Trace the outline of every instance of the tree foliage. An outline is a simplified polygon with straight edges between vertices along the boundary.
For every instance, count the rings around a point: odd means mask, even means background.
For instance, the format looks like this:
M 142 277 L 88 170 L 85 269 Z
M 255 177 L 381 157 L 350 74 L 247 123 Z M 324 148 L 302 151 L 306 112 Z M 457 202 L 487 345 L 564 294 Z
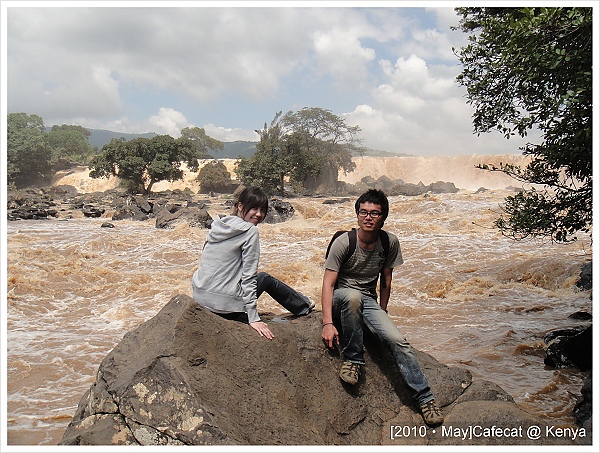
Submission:
M 297 138 L 293 135 L 285 135 L 280 121 L 282 112 L 277 112 L 269 127 L 265 122 L 263 129 L 256 131 L 260 138 L 256 146 L 256 151 L 251 158 L 239 160 L 235 171 L 241 181 L 245 184 L 259 186 L 268 193 L 277 192 L 283 196 L 285 189 L 285 177 L 291 177 L 291 184 L 297 182 L 294 175 L 298 167 L 305 168 Z
M 217 192 L 223 192 L 228 190 L 231 186 L 232 182 L 230 173 L 222 161 L 214 160 L 205 164 L 200 170 L 196 179 L 200 186 L 200 191 L 204 193 Z
M 94 151 L 88 140 L 91 134 L 87 129 L 77 125 L 64 125 L 60 126 L 54 125 L 47 134 L 48 143 L 52 150 L 54 160 L 65 159 L 84 162 L 92 156 Z
M 224 145 L 222 142 L 207 135 L 204 128 L 194 127 L 190 128 L 189 127 L 181 129 L 181 138 L 189 140 L 199 159 L 200 158 L 213 158 L 209 153 L 211 151 L 218 151 L 224 149 Z
M 60 160 L 67 161 L 85 161 L 93 154 L 93 150 L 88 140 L 90 132 L 80 126 L 70 125 L 54 126 L 47 132 L 42 118 L 36 114 L 29 115 L 25 113 L 10 113 L 7 117 L 7 179 L 9 184 L 19 188 L 42 182 L 47 183 L 55 171 Z
M 520 150 L 533 157 L 525 168 L 506 164 L 497 169 L 523 182 L 540 185 L 506 199 L 502 216 L 494 223 L 504 234 L 516 239 L 547 237 L 556 242 L 574 241 L 578 231 L 590 232 L 592 220 L 592 8 L 541 7 L 535 8 L 495 8 L 469 7 L 454 9 L 461 17 L 458 29 L 470 34 L 469 44 L 457 52 L 464 69 L 456 80 L 467 89 L 467 101 L 474 106 L 473 124 L 476 134 L 497 130 L 507 138 L 517 135 L 524 137 L 535 127 L 542 133 L 542 143 L 527 145 Z
M 185 163 L 191 171 L 199 171 L 198 155 L 191 142 L 185 138 L 175 139 L 168 135 L 158 135 L 150 139 L 144 138 L 138 138 L 128 141 L 121 139 L 114 139 L 102 148 L 101 153 L 94 157 L 89 165 L 91 178 L 99 178 L 115 176 L 127 183 L 131 189 L 142 193 L 149 194 L 155 182 L 166 180 L 172 182 L 183 178 L 181 163 Z
M 352 151 L 360 152 L 358 135 L 361 130 L 358 126 L 348 126 L 343 119 L 328 110 L 320 108 L 310 108 L 306 107 L 297 112 L 289 112 L 282 118 L 282 125 L 287 131 L 297 133 L 301 141 L 301 147 L 316 160 L 316 167 L 331 163 L 335 168 L 340 169 L 346 173 L 354 170 L 355 165 L 352 159 Z
M 347 173 L 355 168 L 351 151 L 357 150 L 359 127 L 346 125 L 344 120 L 328 110 L 320 108 L 304 108 L 297 112 L 289 112 L 282 116 L 282 112 L 277 112 L 269 126 L 265 123 L 263 129 L 255 131 L 260 135 L 257 150 L 251 158 L 239 159 L 236 171 L 239 179 L 245 184 L 257 185 L 269 192 L 278 192 L 283 196 L 285 192 L 284 186 L 287 179 L 294 188 L 308 187 L 311 181 L 316 179 L 325 168 L 335 169 L 335 175 L 340 169 Z
M 32 184 L 42 179 L 48 178 L 52 172 L 52 151 L 47 142 L 45 128 L 42 118 L 36 114 L 28 115 L 24 113 L 9 113 L 7 119 L 7 181 L 9 185 L 19 188 Z

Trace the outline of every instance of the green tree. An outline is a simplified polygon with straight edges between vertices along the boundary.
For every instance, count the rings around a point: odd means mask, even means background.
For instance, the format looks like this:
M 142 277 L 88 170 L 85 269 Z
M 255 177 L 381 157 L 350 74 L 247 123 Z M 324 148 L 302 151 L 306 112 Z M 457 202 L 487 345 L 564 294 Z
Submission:
M 204 193 L 217 192 L 223 192 L 229 189 L 232 183 L 231 175 L 222 161 L 214 160 L 205 164 L 200 170 L 196 179 L 200 185 L 200 191 Z
M 306 107 L 296 112 L 288 112 L 281 120 L 283 129 L 288 133 L 296 133 L 299 137 L 301 149 L 304 154 L 304 164 L 296 174 L 296 179 L 302 180 L 304 187 L 311 188 L 322 173 L 326 172 L 332 175 L 332 180 L 337 181 L 338 173 L 341 169 L 345 174 L 352 171 L 356 166 L 352 159 L 352 152 L 361 153 L 359 134 L 361 130 L 359 126 L 350 126 L 346 124 L 344 119 L 334 114 L 329 110 L 321 108 L 312 108 Z
M 204 129 L 196 127 L 190 128 L 189 127 L 181 130 L 181 138 L 190 140 L 192 148 L 196 151 L 198 158 L 212 158 L 208 151 L 218 151 L 224 149 L 224 145 L 222 142 L 207 135 Z
M 333 181 L 337 181 L 338 172 L 341 168 L 345 172 L 352 171 L 355 167 L 352 157 L 352 151 L 357 151 L 359 127 L 346 125 L 344 120 L 328 110 L 317 108 L 305 108 L 295 113 L 291 111 L 282 116 L 282 112 L 277 112 L 270 125 L 265 124 L 262 130 L 257 130 L 260 139 L 257 145 L 257 150 L 251 158 L 239 160 L 236 170 L 239 179 L 245 184 L 258 185 L 267 191 L 278 191 L 282 196 L 284 193 L 284 184 L 287 179 L 295 188 L 315 189 L 317 179 L 326 171 Z
M 52 176 L 52 152 L 46 141 L 45 127 L 42 118 L 36 114 L 28 115 L 24 113 L 10 113 L 7 117 L 7 181 L 10 186 L 21 188 L 48 178 Z
M 256 151 L 251 158 L 240 158 L 235 170 L 238 177 L 244 184 L 258 186 L 269 193 L 277 192 L 283 197 L 285 193 L 285 184 L 286 178 L 290 178 L 292 185 L 298 181 L 294 178 L 304 164 L 302 160 L 301 151 L 297 134 L 285 135 L 280 121 L 282 112 L 276 114 L 269 127 L 265 122 L 263 130 L 256 130 L 260 138 L 256 146 Z
M 94 157 L 89 165 L 91 178 L 98 178 L 116 176 L 127 184 L 131 190 L 135 190 L 142 193 L 149 194 L 155 182 L 164 180 L 175 181 L 183 178 L 182 161 L 193 172 L 198 171 L 199 167 L 197 153 L 188 139 L 182 138 L 176 139 L 167 135 L 157 135 L 150 139 L 144 138 L 138 138 L 128 141 L 121 139 L 114 139 L 108 144 L 103 146 L 101 153 Z
M 544 237 L 557 242 L 568 242 L 576 239 L 577 231 L 590 232 L 592 220 L 592 8 L 455 8 L 461 19 L 457 28 L 469 34 L 469 44 L 457 52 L 464 69 L 456 81 L 467 88 L 467 100 L 475 108 L 473 123 L 476 134 L 497 130 L 507 138 L 517 135 L 525 137 L 534 126 L 541 132 L 541 143 L 521 147 L 523 154 L 533 156 L 526 168 L 506 164 L 497 169 L 485 164 L 479 167 L 503 172 L 520 181 L 534 184 L 533 188 L 506 198 L 502 216 L 494 222 L 504 235 L 517 239 Z
M 60 126 L 54 125 L 47 134 L 48 143 L 53 153 L 54 160 L 65 159 L 84 162 L 93 155 L 93 149 L 88 140 L 91 134 L 88 130 L 80 126 L 74 125 L 64 125 Z

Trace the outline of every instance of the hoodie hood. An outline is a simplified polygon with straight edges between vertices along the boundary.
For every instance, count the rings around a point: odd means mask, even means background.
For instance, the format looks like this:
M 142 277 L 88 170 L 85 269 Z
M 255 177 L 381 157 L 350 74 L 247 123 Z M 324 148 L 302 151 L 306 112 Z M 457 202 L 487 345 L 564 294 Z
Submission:
M 217 217 L 211 224 L 210 232 L 207 237 L 207 242 L 220 242 L 226 240 L 244 233 L 254 226 L 253 224 L 235 215 L 230 215 L 223 217 Z

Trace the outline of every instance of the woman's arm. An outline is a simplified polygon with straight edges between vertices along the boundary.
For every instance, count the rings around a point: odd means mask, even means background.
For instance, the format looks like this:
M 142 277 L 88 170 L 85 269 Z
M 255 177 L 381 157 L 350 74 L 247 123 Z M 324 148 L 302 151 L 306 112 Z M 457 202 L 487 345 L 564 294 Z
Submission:
M 251 323 L 261 321 L 257 311 L 257 274 L 260 251 L 258 229 L 252 226 L 246 233 L 247 237 L 243 244 L 241 249 L 242 271 L 240 285 L 241 283 L 242 296 L 249 322 Z
M 257 274 L 260 251 L 258 229 L 252 226 L 249 230 L 249 235 L 248 240 L 243 243 L 241 256 L 242 262 L 242 278 L 241 282 L 243 297 L 250 326 L 262 336 L 270 340 L 274 338 L 273 334 L 265 323 L 260 320 L 257 309 Z

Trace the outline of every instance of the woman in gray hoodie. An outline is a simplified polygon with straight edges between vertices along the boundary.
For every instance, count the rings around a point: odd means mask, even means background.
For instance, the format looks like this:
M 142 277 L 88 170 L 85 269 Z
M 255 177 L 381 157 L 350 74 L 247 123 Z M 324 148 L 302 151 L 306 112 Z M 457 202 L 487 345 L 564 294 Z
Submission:
M 264 220 L 268 209 L 268 198 L 259 188 L 247 187 L 242 191 L 234 208 L 234 214 L 223 217 L 218 217 L 213 221 L 205 243 L 199 265 L 192 278 L 193 299 L 211 311 L 227 318 L 245 321 L 262 336 L 270 339 L 274 337 L 267 324 L 261 321 L 257 311 L 257 298 L 265 291 L 286 309 L 296 315 L 307 315 L 315 306 L 311 300 L 274 277 L 264 272 L 257 273 L 260 252 L 258 224 Z

